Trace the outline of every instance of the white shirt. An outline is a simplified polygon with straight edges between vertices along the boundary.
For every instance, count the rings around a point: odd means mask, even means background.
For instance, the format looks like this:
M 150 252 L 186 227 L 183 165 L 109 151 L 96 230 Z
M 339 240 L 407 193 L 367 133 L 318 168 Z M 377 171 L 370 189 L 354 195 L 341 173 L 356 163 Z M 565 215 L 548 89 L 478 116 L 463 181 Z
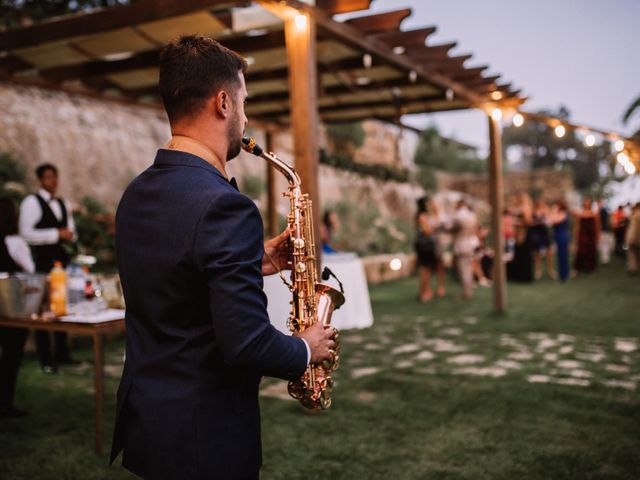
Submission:
M 35 267 L 29 246 L 28 245 L 23 238 L 18 235 L 10 235 L 5 237 L 5 244 L 9 254 L 16 264 L 21 267 L 24 272 L 31 273 L 35 273 Z
M 455 236 L 453 248 L 455 254 L 459 256 L 471 256 L 479 245 L 479 240 L 476 234 L 477 224 L 477 217 L 471 210 L 466 207 L 461 207 L 454 213 L 454 222 L 458 230 Z
M 310 347 L 308 343 L 304 338 L 299 338 L 304 342 L 307 352 L 307 367 L 310 363 L 311 357 L 311 352 Z
M 36 229 L 35 225 L 39 222 L 42 217 L 42 211 L 39 203 L 35 195 L 28 195 L 22 202 L 20 207 L 19 226 L 20 235 L 31 245 L 50 245 L 59 242 L 59 233 L 57 228 Z M 62 212 L 57 198 L 52 201 L 52 195 L 44 189 L 40 189 L 38 193 L 46 202 L 58 220 L 62 220 Z M 63 201 L 67 212 L 67 228 L 73 232 L 75 241 L 75 225 L 71 209 L 69 202 Z

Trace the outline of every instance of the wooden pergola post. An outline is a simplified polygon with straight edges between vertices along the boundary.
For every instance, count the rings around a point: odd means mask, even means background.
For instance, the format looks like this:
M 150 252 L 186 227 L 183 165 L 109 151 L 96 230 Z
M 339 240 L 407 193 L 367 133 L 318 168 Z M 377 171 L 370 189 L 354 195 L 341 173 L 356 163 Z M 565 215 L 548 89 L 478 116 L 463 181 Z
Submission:
M 318 191 L 318 166 L 319 162 L 317 84 L 316 47 L 316 27 L 314 17 L 306 13 L 298 12 L 294 15 L 289 15 L 284 19 L 286 48 L 288 62 L 289 94 L 291 122 L 291 132 L 293 136 L 295 167 L 301 179 L 303 192 L 308 194 L 313 206 L 313 224 L 316 237 L 316 247 L 317 263 L 319 268 L 321 259 L 321 250 L 318 236 L 320 231 L 320 207 Z
M 277 235 L 279 230 L 276 203 L 277 203 L 278 193 L 276 189 L 275 172 L 271 164 L 267 162 L 266 164 L 267 176 L 267 233 L 269 237 L 273 237 Z M 265 146 L 266 150 L 270 152 L 274 151 L 273 142 L 273 132 L 269 129 L 266 130 Z
M 493 276 L 493 300 L 495 313 L 503 313 L 506 308 L 506 271 L 504 261 L 504 241 L 502 215 L 504 208 L 504 193 L 502 167 L 502 152 L 501 129 L 500 124 L 489 114 L 488 119 L 490 147 L 489 154 L 489 199 L 491 206 L 491 219 L 494 255 Z

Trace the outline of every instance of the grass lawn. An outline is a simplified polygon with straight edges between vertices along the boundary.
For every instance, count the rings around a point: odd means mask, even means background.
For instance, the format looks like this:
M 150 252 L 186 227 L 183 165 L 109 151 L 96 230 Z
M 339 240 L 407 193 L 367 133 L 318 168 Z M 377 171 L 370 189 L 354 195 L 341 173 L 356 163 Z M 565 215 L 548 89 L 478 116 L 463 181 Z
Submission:
M 491 314 L 491 290 L 477 288 L 473 302 L 456 302 L 457 286 L 452 285 L 447 297 L 423 305 L 416 302 L 417 279 L 413 278 L 371 288 L 375 325 L 367 330 L 342 332 L 342 366 L 335 376 L 334 404 L 330 411 L 311 415 L 285 396 L 286 384 L 269 378 L 264 382 L 262 400 L 264 461 L 262 476 L 264 480 L 321 478 L 344 479 L 640 479 L 640 341 L 640 279 L 625 276 L 620 262 L 601 269 L 595 276 L 575 279 L 564 285 L 546 280 L 532 285 L 509 285 L 509 313 L 503 317 Z M 89 363 L 48 377 L 40 373 L 34 355 L 28 355 L 20 375 L 17 405 L 32 411 L 27 419 L 0 422 L 0 479 L 133 479 L 121 466 L 107 468 L 105 459 L 93 455 L 93 418 L 92 371 Z M 106 438 L 111 435 L 115 392 L 121 367 L 122 340 L 107 344 Z M 88 347 L 76 348 L 76 355 L 89 362 L 92 353 Z

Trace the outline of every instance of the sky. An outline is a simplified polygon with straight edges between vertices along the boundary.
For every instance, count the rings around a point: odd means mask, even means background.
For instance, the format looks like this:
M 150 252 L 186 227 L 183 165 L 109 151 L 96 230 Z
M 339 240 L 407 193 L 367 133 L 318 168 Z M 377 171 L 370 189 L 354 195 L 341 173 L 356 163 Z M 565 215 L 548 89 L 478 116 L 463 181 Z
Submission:
M 623 113 L 633 100 L 640 95 L 640 0 L 373 0 L 369 14 L 411 7 L 414 13 L 402 23 L 402 30 L 434 25 L 438 27 L 437 32 L 427 38 L 427 45 L 457 41 L 458 45 L 449 55 L 475 54 L 464 66 L 488 64 L 490 68 L 484 75 L 501 74 L 500 83 L 511 83 L 530 98 L 522 108 L 531 111 L 565 105 L 571 113 L 571 121 L 628 135 L 640 128 L 640 111 L 634 116 L 626 127 L 622 123 Z M 483 151 L 488 147 L 487 120 L 477 110 L 405 117 L 406 123 L 422 128 L 436 122 L 443 134 L 477 146 Z

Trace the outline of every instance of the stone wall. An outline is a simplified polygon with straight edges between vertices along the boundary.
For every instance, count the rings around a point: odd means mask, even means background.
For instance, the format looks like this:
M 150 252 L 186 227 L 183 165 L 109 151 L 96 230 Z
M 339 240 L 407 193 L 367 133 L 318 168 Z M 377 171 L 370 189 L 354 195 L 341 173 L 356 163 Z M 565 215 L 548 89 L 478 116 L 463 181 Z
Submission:
M 539 196 L 549 202 L 560 199 L 567 199 L 575 190 L 572 178 L 569 173 L 552 169 L 541 169 L 529 172 L 514 172 L 504 175 L 504 190 L 506 199 L 521 192 L 525 192 Z M 487 175 L 463 174 L 454 176 L 439 171 L 436 175 L 439 190 L 451 190 L 458 191 L 477 198 L 485 200 L 489 198 L 489 184 Z
M 34 170 L 37 165 L 46 162 L 58 165 L 60 176 L 60 194 L 77 205 L 84 195 L 89 195 L 112 207 L 116 205 L 124 188 L 133 177 L 151 164 L 158 147 L 169 139 L 169 128 L 164 113 L 156 109 L 132 106 L 49 90 L 0 83 L 0 151 L 12 153 L 28 167 L 28 181 L 32 189 L 36 184 Z
M 114 209 L 128 182 L 152 163 L 157 149 L 171 136 L 164 111 L 148 107 L 130 105 L 33 87 L 18 86 L 8 83 L 0 83 L 0 152 L 10 152 L 28 167 L 28 181 L 31 188 L 37 186 L 33 171 L 38 164 L 49 162 L 58 166 L 60 174 L 60 194 L 77 207 L 84 196 L 88 194 Z M 412 185 L 393 182 L 383 182 L 321 165 L 319 169 L 320 198 L 324 205 L 335 204 L 345 198 L 365 204 L 375 205 L 381 218 L 412 218 L 415 200 L 420 194 L 420 189 Z M 228 174 L 237 177 L 240 187 L 249 176 L 266 183 L 267 162 L 243 152 L 228 164 Z M 389 151 L 382 149 L 381 145 L 392 144 L 393 132 L 384 134 L 384 123 L 366 122 L 367 132 L 375 131 L 360 150 L 359 156 L 385 164 Z M 291 134 L 285 131 L 274 136 L 274 151 L 283 159 L 294 164 Z M 284 199 L 279 199 L 277 209 L 284 216 L 289 206 Z M 264 133 L 258 130 L 249 130 L 261 144 L 265 145 Z M 286 190 L 286 182 L 281 175 L 277 175 L 277 190 Z M 411 151 L 410 137 L 407 133 L 405 145 L 400 141 L 401 151 Z M 413 156 L 407 153 L 393 159 L 407 164 Z M 256 203 L 262 208 L 266 199 L 266 190 Z

